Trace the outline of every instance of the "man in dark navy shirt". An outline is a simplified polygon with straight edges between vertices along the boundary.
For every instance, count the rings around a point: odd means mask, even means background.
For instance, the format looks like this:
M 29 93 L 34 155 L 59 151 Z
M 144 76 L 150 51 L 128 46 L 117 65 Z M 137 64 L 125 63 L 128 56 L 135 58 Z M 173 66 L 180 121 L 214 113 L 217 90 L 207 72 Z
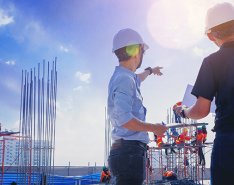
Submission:
M 191 93 L 197 97 L 197 101 L 192 107 L 185 109 L 181 107 L 177 107 L 176 111 L 184 118 L 200 119 L 208 115 L 210 111 L 211 102 L 215 96 L 216 109 L 216 113 L 214 130 L 216 133 L 211 159 L 211 184 L 213 185 L 232 184 L 230 180 L 234 174 L 234 6 L 229 3 L 221 3 L 214 6 L 207 11 L 206 24 L 206 33 L 209 39 L 215 43 L 220 49 L 216 52 L 205 58 L 200 69 L 196 82 Z

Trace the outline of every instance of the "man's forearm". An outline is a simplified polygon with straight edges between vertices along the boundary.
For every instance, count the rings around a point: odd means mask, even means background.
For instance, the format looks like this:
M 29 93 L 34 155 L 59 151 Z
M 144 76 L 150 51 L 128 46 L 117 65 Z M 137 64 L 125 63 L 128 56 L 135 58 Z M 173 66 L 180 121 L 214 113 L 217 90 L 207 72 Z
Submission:
M 185 116 L 192 119 L 201 119 L 205 117 L 206 116 L 208 115 L 203 113 L 204 112 L 198 111 L 200 110 L 193 106 L 189 108 L 184 110 Z
M 155 135 L 162 136 L 164 134 L 167 129 L 167 127 L 161 124 L 156 124 L 146 123 L 141 121 L 134 118 L 132 119 L 122 126 L 125 128 L 133 131 L 149 132 L 153 132 Z
M 199 97 L 194 105 L 189 108 L 184 110 L 185 116 L 192 119 L 200 119 L 205 117 L 209 114 L 210 110 L 211 103 L 210 100 L 208 100 L 202 97 Z
M 154 125 L 150 123 L 145 123 L 134 118 L 132 119 L 122 126 L 125 128 L 130 129 L 128 130 L 138 131 L 153 132 L 154 130 Z
M 136 75 L 141 79 L 141 82 L 145 80 L 150 74 L 150 71 L 148 70 L 146 70 L 143 72 Z

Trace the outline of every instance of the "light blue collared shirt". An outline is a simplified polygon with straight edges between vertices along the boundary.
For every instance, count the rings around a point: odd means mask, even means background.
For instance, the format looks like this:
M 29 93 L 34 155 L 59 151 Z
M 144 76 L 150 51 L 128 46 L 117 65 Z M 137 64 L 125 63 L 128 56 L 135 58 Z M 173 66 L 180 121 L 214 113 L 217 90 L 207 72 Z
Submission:
M 145 122 L 146 113 L 146 109 L 142 103 L 143 99 L 141 95 L 140 88 L 141 81 L 139 77 L 134 73 L 126 68 L 120 66 L 116 66 L 114 73 L 111 78 L 109 83 L 108 96 L 108 115 L 110 120 L 113 127 L 112 134 L 112 139 L 115 140 L 119 139 L 130 140 L 135 140 L 147 143 L 149 142 L 149 137 L 147 132 L 142 132 L 132 131 L 123 127 L 127 122 L 134 118 Z

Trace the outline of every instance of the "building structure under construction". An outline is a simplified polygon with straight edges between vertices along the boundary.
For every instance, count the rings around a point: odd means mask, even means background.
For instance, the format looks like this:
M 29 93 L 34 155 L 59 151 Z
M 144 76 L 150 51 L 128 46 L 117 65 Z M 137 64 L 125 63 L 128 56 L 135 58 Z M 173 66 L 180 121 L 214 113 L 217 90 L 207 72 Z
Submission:
M 169 109 L 167 115 L 167 122 L 161 124 L 167 124 L 168 130 L 163 138 L 157 138 L 157 136 L 152 139 L 148 145 L 147 154 L 146 177 L 145 184 L 161 184 L 171 182 L 174 180 L 181 181 L 182 183 L 177 182 L 177 184 L 181 184 L 190 182 L 192 184 L 204 184 L 204 180 L 209 179 L 209 170 L 206 169 L 205 155 L 209 154 L 212 149 L 212 143 L 206 141 L 206 136 L 207 134 L 206 127 L 209 123 L 199 123 L 194 120 L 182 119 L 178 122 L 176 119 L 175 115 L 171 109 Z M 112 141 L 111 138 L 111 125 L 106 115 L 105 146 L 105 160 L 107 164 L 107 162 L 109 153 Z M 184 138 L 183 142 L 181 142 L 182 135 Z M 186 135 L 183 135 L 185 131 L 186 131 Z M 203 133 L 204 129 L 206 133 Z

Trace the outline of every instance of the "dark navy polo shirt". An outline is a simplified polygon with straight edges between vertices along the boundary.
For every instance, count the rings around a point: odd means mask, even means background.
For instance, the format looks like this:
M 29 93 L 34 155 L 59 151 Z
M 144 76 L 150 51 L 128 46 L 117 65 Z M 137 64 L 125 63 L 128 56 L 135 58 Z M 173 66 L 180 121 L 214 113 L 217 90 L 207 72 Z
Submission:
M 232 42 L 228 42 L 223 44 L 218 51 L 212 54 L 204 59 L 198 75 L 193 89 L 191 93 L 197 97 L 201 96 L 211 101 L 212 101 L 215 96 L 216 110 L 215 124 L 214 131 L 227 132 L 229 131 L 234 132 L 234 41 Z

